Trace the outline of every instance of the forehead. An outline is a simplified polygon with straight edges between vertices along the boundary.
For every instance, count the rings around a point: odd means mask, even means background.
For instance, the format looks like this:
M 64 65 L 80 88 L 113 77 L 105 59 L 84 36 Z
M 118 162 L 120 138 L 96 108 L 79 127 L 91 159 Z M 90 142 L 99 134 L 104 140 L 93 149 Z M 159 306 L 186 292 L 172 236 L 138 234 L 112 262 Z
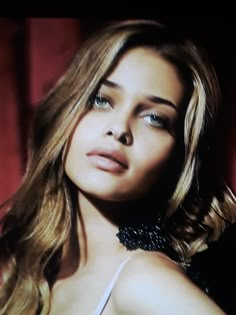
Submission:
M 124 87 L 124 90 L 134 93 L 149 95 L 156 95 L 164 97 L 177 104 L 179 104 L 183 96 L 184 88 L 174 65 L 167 61 L 155 51 L 152 48 L 133 48 L 127 51 L 120 59 L 116 66 L 107 78 L 120 86 Z

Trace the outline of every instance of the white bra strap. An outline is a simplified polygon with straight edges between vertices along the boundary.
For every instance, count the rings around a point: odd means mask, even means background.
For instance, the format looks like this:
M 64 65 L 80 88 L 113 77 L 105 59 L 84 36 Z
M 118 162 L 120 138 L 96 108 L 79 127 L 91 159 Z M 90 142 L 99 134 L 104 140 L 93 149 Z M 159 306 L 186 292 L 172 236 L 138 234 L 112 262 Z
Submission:
M 132 255 L 130 256 L 129 256 L 123 261 L 122 262 L 116 271 L 110 282 L 103 295 L 93 315 L 98 315 L 102 314 L 103 311 L 108 301 L 111 294 L 113 288 L 118 278 L 120 273 L 125 265 Z

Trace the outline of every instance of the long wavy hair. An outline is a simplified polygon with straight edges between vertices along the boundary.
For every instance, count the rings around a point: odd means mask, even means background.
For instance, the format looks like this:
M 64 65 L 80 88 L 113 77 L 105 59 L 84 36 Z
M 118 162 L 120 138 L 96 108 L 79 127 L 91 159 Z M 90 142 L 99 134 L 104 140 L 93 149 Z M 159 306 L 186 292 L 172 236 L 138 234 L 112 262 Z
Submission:
M 36 110 L 30 137 L 27 168 L 20 187 L 8 203 L 8 210 L 2 222 L 2 234 L 0 240 L 2 273 L 3 277 L 0 292 L 0 314 L 49 314 L 51 287 L 60 266 L 60 251 L 69 238 L 74 224 L 74 217 L 77 210 L 73 195 L 73 191 L 64 171 L 63 153 L 71 135 L 80 118 L 90 109 L 90 100 L 99 87 L 103 78 L 109 74 L 126 51 L 134 47 L 149 47 L 157 51 L 160 56 L 174 65 L 179 76 L 185 87 L 185 97 L 183 101 L 175 154 L 164 174 L 170 172 L 171 176 L 163 176 L 163 193 L 158 190 L 158 194 L 163 196 L 158 211 L 162 212 L 164 221 L 172 240 L 172 245 L 183 261 L 187 261 L 208 242 L 217 239 L 228 224 L 235 221 L 235 196 L 223 181 L 218 181 L 211 158 L 213 157 L 211 146 L 214 126 L 217 120 L 218 107 L 221 102 L 220 90 L 215 72 L 204 51 L 188 40 L 182 39 L 155 21 L 147 20 L 130 20 L 117 22 L 109 25 L 86 40 L 66 72 Z

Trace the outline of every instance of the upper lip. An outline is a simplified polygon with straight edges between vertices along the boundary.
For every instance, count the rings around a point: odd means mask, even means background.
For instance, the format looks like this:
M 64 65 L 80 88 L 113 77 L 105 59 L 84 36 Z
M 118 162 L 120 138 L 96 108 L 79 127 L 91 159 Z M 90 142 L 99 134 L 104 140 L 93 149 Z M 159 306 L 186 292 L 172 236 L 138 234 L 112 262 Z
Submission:
M 113 148 L 107 147 L 97 147 L 88 152 L 87 155 L 88 156 L 96 155 L 108 158 L 115 161 L 121 165 L 125 168 L 128 168 L 128 162 L 124 154 L 119 150 Z

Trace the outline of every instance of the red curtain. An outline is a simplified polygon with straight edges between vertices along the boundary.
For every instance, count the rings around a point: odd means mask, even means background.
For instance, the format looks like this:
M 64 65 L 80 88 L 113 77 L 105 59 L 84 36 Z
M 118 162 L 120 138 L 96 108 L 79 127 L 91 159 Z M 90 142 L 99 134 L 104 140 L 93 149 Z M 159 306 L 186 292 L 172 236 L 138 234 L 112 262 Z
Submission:
M 44 18 L 6 19 L 0 18 L 0 112 L 0 139 L 1 143 L 0 152 L 0 204 L 18 188 L 26 161 L 26 143 L 28 128 L 33 110 L 43 96 L 63 72 L 70 62 L 75 52 L 88 32 L 95 29 L 97 25 L 101 25 L 104 21 L 83 19 L 65 18 Z M 225 107 L 225 115 L 226 119 L 224 124 L 225 134 L 221 143 L 224 147 L 224 168 L 228 181 L 235 192 L 236 190 L 236 153 L 235 138 L 236 130 L 234 122 L 236 115 L 235 103 L 236 95 L 236 87 L 235 74 L 232 67 L 231 73 L 227 72 L 221 81 L 227 82 L 227 88 L 223 89 L 228 103 Z M 221 54 L 226 47 L 219 47 L 216 53 Z M 204 27 L 202 33 L 206 32 Z
M 20 20 L 0 19 L 0 97 L 1 101 L 0 106 L 0 139 L 1 143 L 0 154 L 0 203 L 7 199 L 17 188 L 20 182 L 26 161 L 27 132 L 32 112 L 34 108 L 52 85 L 58 79 L 70 62 L 73 56 L 80 44 L 80 20 L 67 18 L 29 18 Z
M 19 134 L 19 113 L 17 91 L 17 85 L 14 61 L 13 41 L 16 30 L 15 25 L 8 20 L 2 19 L 0 21 L 0 101 L 0 139 L 1 143 L 0 152 L 0 203 L 6 198 L 8 198 L 18 185 L 21 177 L 21 152 Z

